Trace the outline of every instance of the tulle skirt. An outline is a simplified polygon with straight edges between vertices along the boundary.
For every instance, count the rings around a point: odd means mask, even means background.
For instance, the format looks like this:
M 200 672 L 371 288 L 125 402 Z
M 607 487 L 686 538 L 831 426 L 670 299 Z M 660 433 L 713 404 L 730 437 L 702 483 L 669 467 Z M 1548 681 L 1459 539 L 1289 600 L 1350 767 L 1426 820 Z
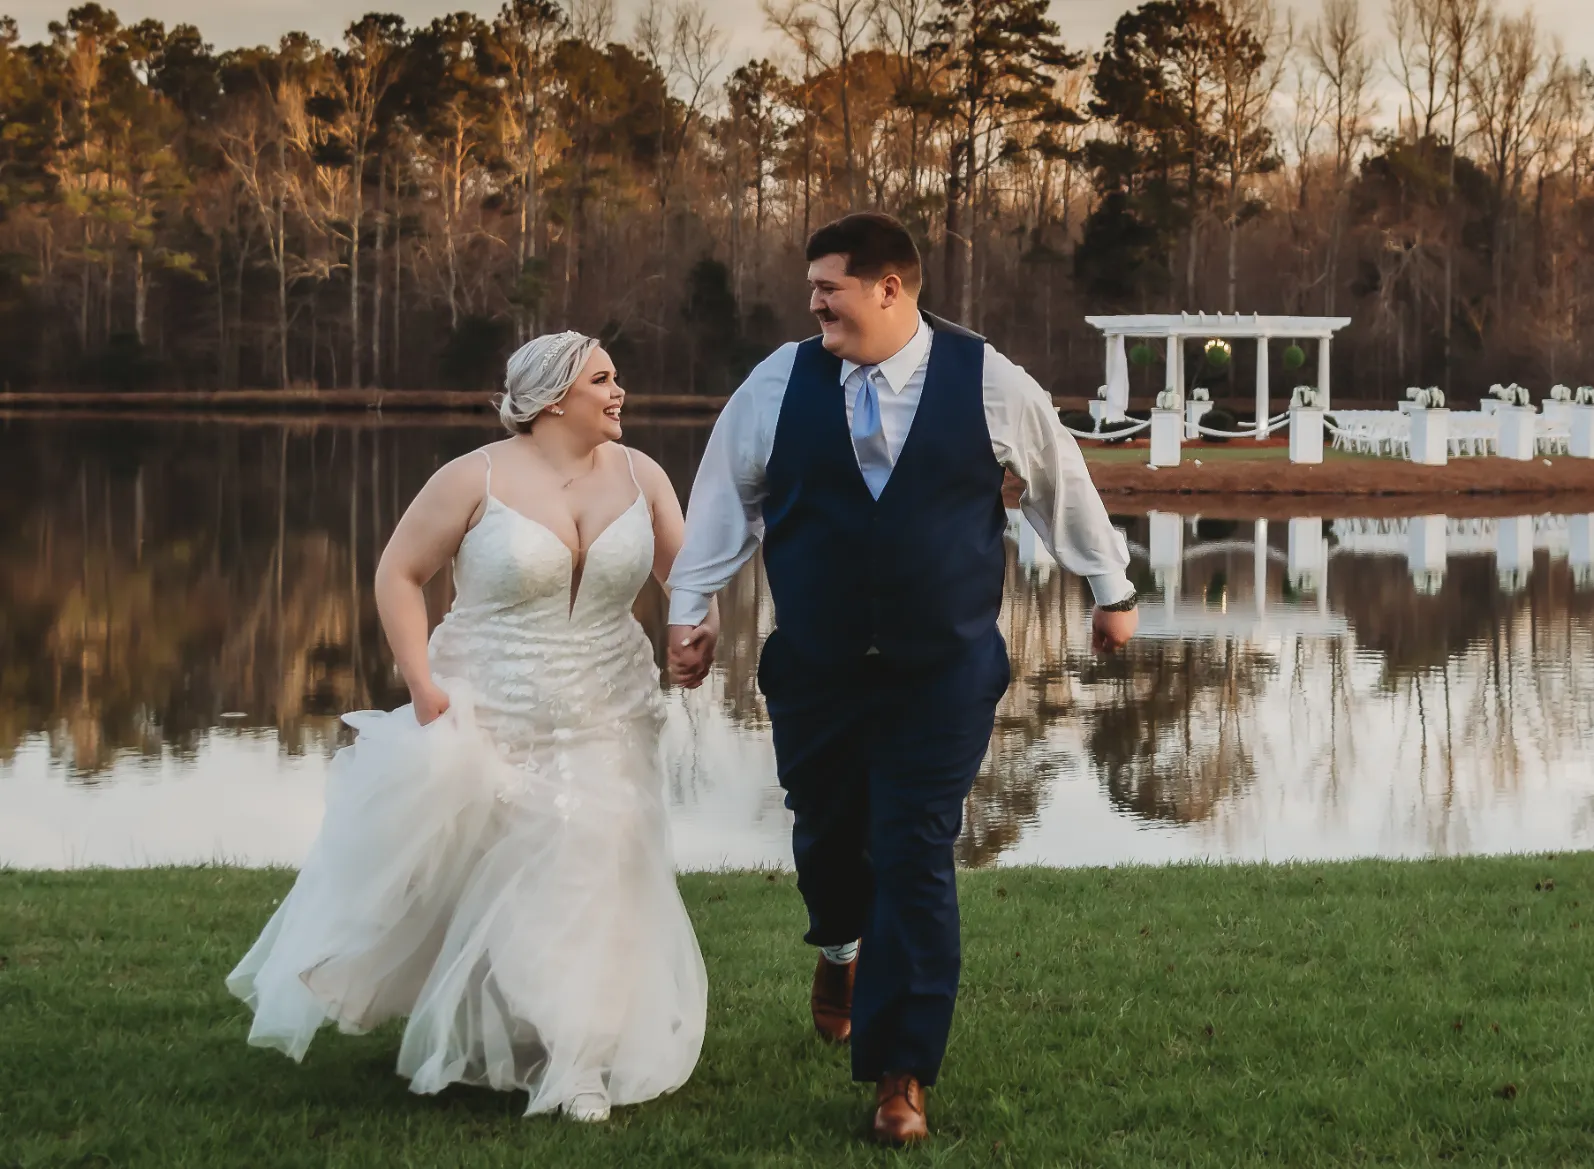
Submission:
M 452 709 L 429 727 L 418 726 L 411 707 L 345 716 L 359 735 L 331 764 L 323 826 L 293 888 L 226 983 L 255 1013 L 249 1041 L 301 1059 L 324 1022 L 354 1034 L 408 1015 L 397 1066 L 416 1092 L 432 1093 L 459 1082 L 528 1092 L 528 1113 L 549 1112 L 597 1086 L 617 1105 L 639 1103 L 680 1087 L 697 1062 L 705 1027 L 707 984 L 700 952 L 675 883 L 658 757 L 656 721 L 647 716 L 527 751 L 509 752 L 477 719 L 467 686 L 447 681 Z

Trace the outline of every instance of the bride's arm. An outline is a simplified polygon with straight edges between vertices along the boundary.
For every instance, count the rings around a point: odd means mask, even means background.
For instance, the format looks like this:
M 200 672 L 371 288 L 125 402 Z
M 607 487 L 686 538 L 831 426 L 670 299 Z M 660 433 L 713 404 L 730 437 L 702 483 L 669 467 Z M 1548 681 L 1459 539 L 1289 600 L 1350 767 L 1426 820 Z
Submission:
M 417 719 L 424 726 L 448 709 L 448 699 L 432 679 L 428 656 L 428 618 L 423 588 L 454 555 L 485 500 L 485 463 L 481 456 L 472 454 L 447 464 L 432 476 L 402 516 L 378 563 L 375 578 L 375 598 L 381 623 L 413 702 Z
M 668 594 L 670 573 L 683 544 L 685 525 L 683 513 L 673 485 L 664 471 L 654 460 L 634 450 L 632 455 L 639 484 L 647 496 L 653 520 L 655 548 L 653 575 Z M 713 659 L 714 645 L 719 629 L 719 613 L 717 599 L 711 598 L 707 617 L 699 628 L 708 631 L 710 637 L 698 669 L 692 677 L 676 679 L 684 684 L 696 685 L 707 673 Z

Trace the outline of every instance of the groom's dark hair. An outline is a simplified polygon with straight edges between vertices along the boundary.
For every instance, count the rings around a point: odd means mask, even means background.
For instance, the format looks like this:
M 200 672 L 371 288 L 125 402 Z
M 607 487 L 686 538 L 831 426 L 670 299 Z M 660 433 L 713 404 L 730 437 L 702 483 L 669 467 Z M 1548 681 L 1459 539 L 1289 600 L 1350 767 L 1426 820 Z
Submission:
M 898 220 L 887 214 L 876 212 L 860 212 L 847 215 L 818 229 L 808 239 L 805 258 L 811 262 L 830 255 L 844 255 L 847 261 L 846 273 L 871 285 L 890 273 L 897 274 L 905 290 L 912 296 L 918 293 L 922 283 L 921 258 L 912 236 Z

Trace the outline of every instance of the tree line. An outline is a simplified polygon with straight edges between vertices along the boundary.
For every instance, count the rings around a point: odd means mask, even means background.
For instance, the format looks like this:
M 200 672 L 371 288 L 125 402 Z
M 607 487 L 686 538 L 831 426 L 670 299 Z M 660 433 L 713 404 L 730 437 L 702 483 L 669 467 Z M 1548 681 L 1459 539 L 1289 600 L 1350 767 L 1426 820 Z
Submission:
M 217 52 L 193 25 L 127 24 L 96 3 L 70 9 L 39 43 L 23 44 L 14 21 L 0 19 L 0 383 L 17 388 L 487 387 L 510 346 L 543 330 L 571 327 L 601 335 L 634 389 L 723 394 L 774 343 L 808 333 L 800 249 L 810 230 L 847 209 L 883 208 L 909 223 L 926 255 L 927 304 L 988 334 L 1059 394 L 1090 394 L 1102 377 L 1101 342 L 1082 321 L 1086 312 L 1196 310 L 1350 315 L 1355 322 L 1334 351 L 1337 397 L 1384 398 L 1417 383 L 1474 395 L 1491 381 L 1594 380 L 1583 334 L 1594 288 L 1594 73 L 1568 61 L 1529 15 L 1504 15 L 1491 0 L 1387 0 L 1379 21 L 1353 0 L 1330 0 L 1298 26 L 1268 0 L 1149 0 L 1123 15 L 1094 50 L 1072 42 L 1042 0 L 764 0 L 782 50 L 768 59 L 728 60 L 724 34 L 700 0 L 654 0 L 624 29 L 610 0 L 508 0 L 493 18 L 455 12 L 419 26 L 379 13 L 353 22 L 334 46 L 291 32 L 276 45 Z M 1249 385 L 1243 352 L 1231 366 L 1193 371 L 1218 394 Z

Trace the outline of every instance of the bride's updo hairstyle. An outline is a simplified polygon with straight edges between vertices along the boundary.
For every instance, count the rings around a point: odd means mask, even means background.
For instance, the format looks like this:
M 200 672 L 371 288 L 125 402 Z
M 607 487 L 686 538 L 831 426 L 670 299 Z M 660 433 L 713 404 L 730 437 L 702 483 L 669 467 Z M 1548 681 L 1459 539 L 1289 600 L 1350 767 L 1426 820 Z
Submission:
M 563 399 L 599 342 L 594 338 L 572 331 L 538 336 L 516 350 L 507 362 L 503 394 L 499 395 L 497 404 L 501 421 L 512 434 L 528 434 L 536 417 L 545 409 Z

